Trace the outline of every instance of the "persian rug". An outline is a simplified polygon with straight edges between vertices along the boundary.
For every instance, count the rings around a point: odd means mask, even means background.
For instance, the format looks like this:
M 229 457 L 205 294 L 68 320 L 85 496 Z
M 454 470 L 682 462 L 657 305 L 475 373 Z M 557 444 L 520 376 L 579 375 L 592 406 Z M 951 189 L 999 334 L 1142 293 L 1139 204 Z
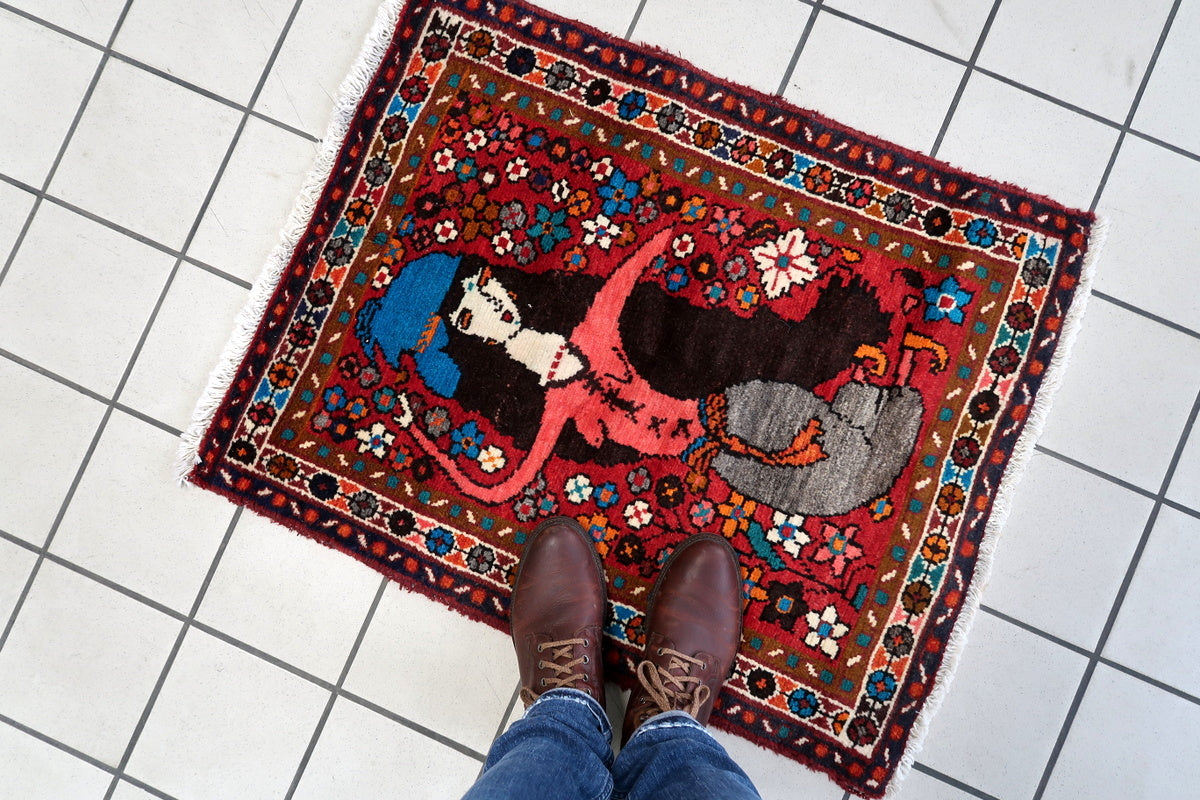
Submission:
M 628 684 L 643 635 L 645 601 L 662 562 L 683 538 L 700 531 L 724 534 L 741 556 L 746 622 L 741 655 L 714 712 L 713 724 L 824 772 L 855 794 L 881 797 L 908 768 L 962 643 L 1011 484 L 1046 410 L 1039 392 L 1053 384 L 1085 293 L 1092 216 L 955 169 L 710 75 L 671 55 L 625 42 L 514 1 L 424 0 L 387 5 L 344 93 L 319 163 L 184 441 L 185 478 L 324 542 L 475 619 L 506 631 L 510 584 L 527 533 L 543 517 L 569 514 L 591 533 L 610 579 L 609 675 Z

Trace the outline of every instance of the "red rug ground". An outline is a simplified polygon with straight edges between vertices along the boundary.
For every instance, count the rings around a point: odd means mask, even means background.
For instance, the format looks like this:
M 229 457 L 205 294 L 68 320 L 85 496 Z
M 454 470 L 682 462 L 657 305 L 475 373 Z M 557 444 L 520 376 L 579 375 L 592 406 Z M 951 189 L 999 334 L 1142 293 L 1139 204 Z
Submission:
M 233 343 L 223 400 L 196 430 L 194 481 L 329 544 L 474 618 L 505 630 L 510 581 L 527 531 L 549 514 L 575 516 L 593 537 L 610 574 L 610 673 L 627 679 L 642 636 L 644 603 L 659 566 L 682 538 L 701 530 L 726 535 L 741 556 L 747 621 L 742 650 L 713 722 L 826 773 L 857 794 L 883 795 L 925 724 L 923 712 L 961 638 L 994 505 L 1023 438 L 1080 286 L 1091 216 L 967 174 L 698 71 L 686 63 L 516 3 L 436 0 L 402 10 L 360 67 L 362 84 L 302 212 L 293 240 L 259 288 L 257 330 Z

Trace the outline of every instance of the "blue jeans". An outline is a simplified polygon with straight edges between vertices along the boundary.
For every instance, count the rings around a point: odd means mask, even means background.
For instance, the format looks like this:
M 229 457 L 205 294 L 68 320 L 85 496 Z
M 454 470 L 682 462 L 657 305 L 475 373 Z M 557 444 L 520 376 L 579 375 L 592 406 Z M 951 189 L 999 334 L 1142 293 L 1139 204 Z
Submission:
M 492 746 L 482 775 L 462 800 L 707 800 L 761 800 L 751 781 L 729 756 L 721 745 L 684 711 L 668 712 L 654 717 L 637 729 L 614 762 L 611 750 L 611 726 L 600 705 L 587 694 L 573 689 L 556 689 L 545 693 Z

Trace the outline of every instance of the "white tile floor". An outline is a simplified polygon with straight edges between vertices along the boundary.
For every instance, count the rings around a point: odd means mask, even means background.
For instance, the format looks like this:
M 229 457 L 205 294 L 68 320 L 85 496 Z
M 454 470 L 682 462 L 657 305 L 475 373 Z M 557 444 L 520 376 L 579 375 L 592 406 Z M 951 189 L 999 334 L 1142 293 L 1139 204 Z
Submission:
M 168 479 L 175 441 L 310 163 L 337 88 L 373 18 L 376 0 L 0 0 L 0 791 L 0 798 L 452 798 L 466 788 L 516 703 L 515 661 L 506 637 L 397 589 L 363 566 Z M 1195 798 L 1200 765 L 1200 617 L 1193 592 L 1200 559 L 1200 302 L 1195 286 L 1199 172 L 1200 0 L 992 0 L 873 2 L 866 0 L 547 0 L 553 10 L 680 53 L 704 67 L 952 162 L 1101 212 L 1113 226 L 1076 356 L 1010 519 L 993 579 L 955 682 L 903 798 Z M 844 797 L 829 781 L 741 741 L 722 736 L 771 800 Z

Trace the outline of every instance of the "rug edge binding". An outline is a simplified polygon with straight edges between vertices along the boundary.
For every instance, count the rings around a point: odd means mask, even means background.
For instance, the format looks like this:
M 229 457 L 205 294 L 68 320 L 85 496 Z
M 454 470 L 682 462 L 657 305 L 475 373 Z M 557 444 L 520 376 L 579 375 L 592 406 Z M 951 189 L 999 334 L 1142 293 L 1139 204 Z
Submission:
M 173 467 L 173 477 L 180 486 L 191 486 L 191 473 L 200 462 L 199 448 L 238 371 L 285 270 L 308 225 L 329 178 L 356 111 L 390 46 L 398 21 L 408 0 L 383 0 L 363 45 L 348 73 L 340 84 L 328 126 L 312 165 L 305 178 L 289 216 L 252 289 L 236 320 L 234 329 L 194 409 L 190 423 L 180 437 L 180 443 Z
M 1091 226 L 1077 291 L 1064 321 L 1060 340 L 1036 397 L 1025 427 L 1015 446 L 1008 466 L 995 495 L 974 571 L 962 608 L 945 648 L 945 654 L 932 688 L 912 728 L 902 756 L 883 794 L 885 800 L 896 797 L 922 749 L 931 722 L 948 694 L 990 575 L 998 539 L 1007 520 L 1013 498 L 1045 426 L 1080 330 L 1090 298 L 1093 279 L 1108 234 L 1109 222 L 1107 218 L 1096 216 Z

